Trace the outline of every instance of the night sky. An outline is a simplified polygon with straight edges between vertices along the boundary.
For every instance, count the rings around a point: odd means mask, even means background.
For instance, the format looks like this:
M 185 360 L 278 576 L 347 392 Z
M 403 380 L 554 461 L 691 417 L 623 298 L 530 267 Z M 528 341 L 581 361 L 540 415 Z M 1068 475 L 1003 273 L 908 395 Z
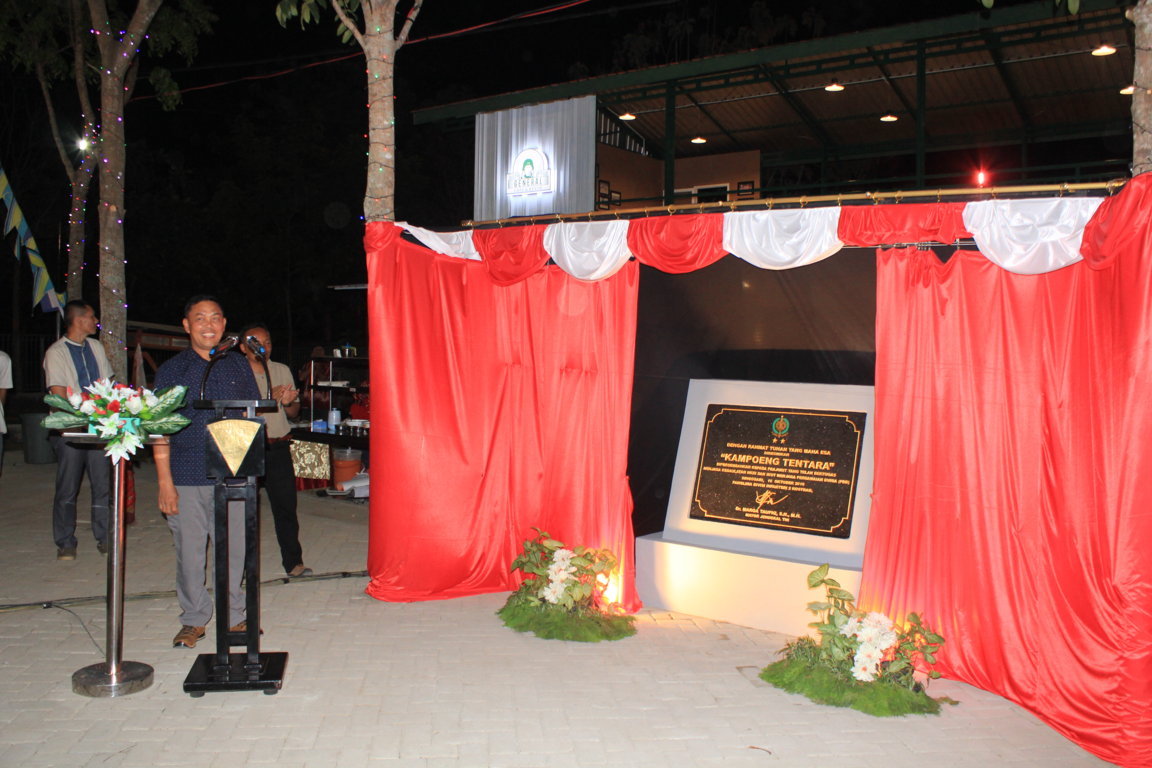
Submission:
M 365 280 L 360 218 L 366 160 L 364 65 L 358 48 L 341 44 L 329 16 L 320 26 L 282 28 L 274 17 L 274 3 L 212 2 L 219 19 L 192 64 L 166 59 L 185 93 L 175 112 L 163 112 L 142 81 L 128 109 L 127 239 L 129 319 L 176 324 L 186 295 L 203 290 L 221 296 L 233 322 L 259 316 L 296 347 L 344 341 L 364 342 L 363 294 L 330 291 L 327 286 Z M 397 217 L 425 226 L 452 227 L 471 214 L 472 135 L 467 130 L 411 125 L 411 109 L 730 50 L 910 21 L 909 4 L 835 0 L 790 3 L 737 0 L 589 0 L 548 5 L 547 0 L 502 0 L 498 4 L 459 0 L 427 0 L 397 65 Z M 0 75 L 0 97 L 7 106 L 0 127 L 0 157 L 56 281 L 63 284 L 64 264 L 58 246 L 66 225 L 67 183 L 48 136 L 44 109 L 32 79 L 5 68 Z M 981 9 L 976 0 L 950 0 L 911 11 L 938 16 Z M 0 313 L 0 331 L 7 330 L 16 312 L 24 329 L 39 330 L 44 316 L 18 308 Z M 84 292 L 95 297 L 95 265 L 90 262 Z M 65 108 L 63 131 L 76 131 Z M 59 103 L 68 104 L 68 87 L 63 87 Z M 684 31 L 673 44 L 668 29 Z

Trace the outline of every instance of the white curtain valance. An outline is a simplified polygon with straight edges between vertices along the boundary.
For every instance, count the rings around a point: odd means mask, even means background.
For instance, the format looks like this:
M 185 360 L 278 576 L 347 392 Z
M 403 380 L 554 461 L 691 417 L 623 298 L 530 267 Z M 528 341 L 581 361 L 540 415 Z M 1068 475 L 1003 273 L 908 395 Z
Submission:
M 632 256 L 627 244 L 628 222 L 623 219 L 599 222 L 580 222 L 552 224 L 546 227 L 543 238 L 544 248 L 559 267 L 576 279 L 592 281 L 607 278 L 620 269 Z
M 838 207 L 769 211 L 733 212 L 724 214 L 722 245 L 727 252 L 757 267 L 769 269 L 787 269 L 817 262 L 839 251 L 844 246 L 837 233 L 840 211 Z
M 410 234 L 426 247 L 440 254 L 453 257 L 480 261 L 481 257 L 472 240 L 472 230 L 465 230 L 450 232 L 437 232 L 414 226 L 404 222 L 396 222 L 396 225 Z
M 1085 226 L 1102 202 L 1102 198 L 1056 198 L 973 202 L 966 205 L 962 215 L 965 226 L 973 235 L 979 251 L 987 258 L 1006 270 L 1019 274 L 1040 274 L 1053 271 L 1081 260 L 1080 247 Z

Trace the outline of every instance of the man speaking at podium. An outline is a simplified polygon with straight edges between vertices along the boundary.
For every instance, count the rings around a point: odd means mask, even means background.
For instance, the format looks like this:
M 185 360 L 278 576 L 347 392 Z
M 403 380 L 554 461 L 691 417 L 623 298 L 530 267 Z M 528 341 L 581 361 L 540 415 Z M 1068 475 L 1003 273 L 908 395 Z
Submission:
M 214 480 L 207 477 L 207 425 L 215 416 L 215 410 L 192 408 L 194 400 L 257 400 L 260 396 L 248 362 L 239 351 L 229 351 L 236 338 L 222 343 L 227 321 L 218 300 L 208 295 L 196 295 L 185 304 L 183 326 L 190 338 L 190 346 L 160 366 L 155 379 L 156 389 L 182 384 L 187 388 L 186 401 L 179 413 L 190 419 L 189 426 L 153 446 L 159 487 L 159 506 L 172 532 L 177 564 L 177 595 L 181 610 L 180 627 L 172 646 L 192 648 L 205 636 L 205 626 L 213 614 L 213 601 L 206 587 L 207 542 L 214 538 Z M 231 501 L 228 509 L 230 631 L 245 631 L 245 596 L 241 588 L 245 549 L 244 504 L 240 501 Z

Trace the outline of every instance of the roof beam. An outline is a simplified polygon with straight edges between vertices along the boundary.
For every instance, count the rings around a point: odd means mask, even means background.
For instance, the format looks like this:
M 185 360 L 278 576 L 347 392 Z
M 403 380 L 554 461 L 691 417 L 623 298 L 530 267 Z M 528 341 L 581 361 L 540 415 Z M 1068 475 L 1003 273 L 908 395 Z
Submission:
M 789 89 L 787 81 L 780 77 L 768 66 L 762 65 L 770 81 L 792 111 L 796 113 L 808 129 L 822 144 L 826 153 L 835 149 L 836 144 L 828 133 L 823 127 Z
M 1003 51 L 1000 38 L 989 30 L 982 30 L 982 36 L 985 41 L 995 69 L 1008 94 L 1026 135 L 1030 135 L 1033 127 L 1033 122 L 1025 107 L 1021 92 L 1017 86 L 1014 77 L 1008 72 L 1004 62 Z
M 1043 22 L 1052 20 L 1052 8 L 1044 3 L 1029 3 L 1025 5 L 996 7 L 990 14 L 975 13 L 806 41 L 789 43 L 703 59 L 591 78 L 421 109 L 413 111 L 414 123 L 421 124 L 530 104 L 633 88 L 640 88 L 727 71 L 753 69 L 773 63 L 841 54 L 845 51 L 902 44 L 912 41 L 978 33 L 982 30 L 1002 26 Z M 1080 15 L 1107 10 L 1123 16 L 1112 0 L 1082 0 Z

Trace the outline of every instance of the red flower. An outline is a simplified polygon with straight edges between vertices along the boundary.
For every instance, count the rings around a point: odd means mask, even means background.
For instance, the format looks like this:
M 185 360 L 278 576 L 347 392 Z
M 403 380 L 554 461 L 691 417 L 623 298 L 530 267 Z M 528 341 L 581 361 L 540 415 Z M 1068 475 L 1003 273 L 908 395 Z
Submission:
M 108 410 L 114 413 L 118 413 L 120 410 L 120 401 L 116 400 L 112 400 L 108 405 Z

